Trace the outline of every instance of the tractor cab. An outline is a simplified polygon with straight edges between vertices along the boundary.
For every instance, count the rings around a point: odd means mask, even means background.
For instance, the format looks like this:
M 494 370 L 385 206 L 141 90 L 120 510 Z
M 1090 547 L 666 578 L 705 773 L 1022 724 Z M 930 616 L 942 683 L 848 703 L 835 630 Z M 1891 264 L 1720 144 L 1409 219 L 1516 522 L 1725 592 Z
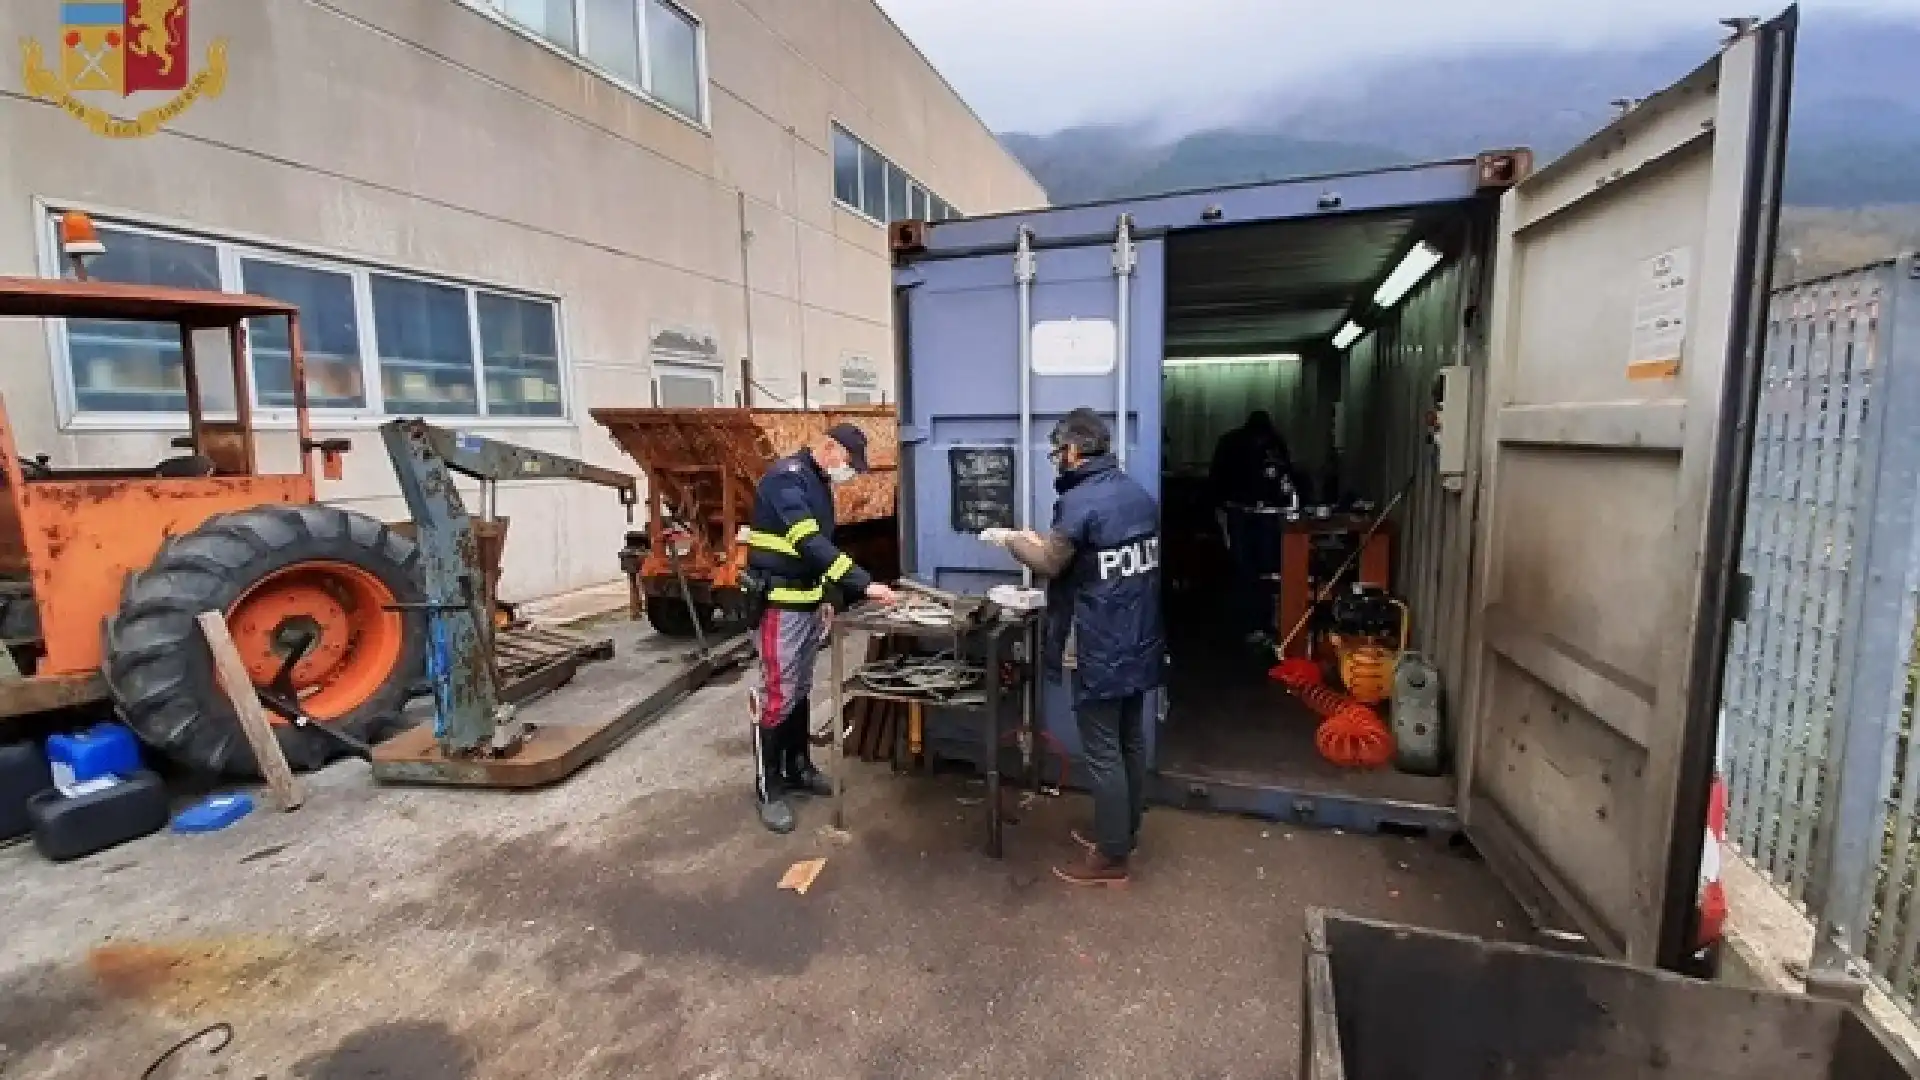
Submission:
M 295 693 L 312 716 L 348 724 L 397 711 L 420 660 L 403 605 L 418 598 L 415 546 L 373 518 L 315 503 L 316 470 L 337 479 L 346 440 L 316 440 L 311 429 L 298 308 L 263 296 L 86 281 L 86 262 L 103 251 L 84 216 L 68 215 L 61 236 L 75 278 L 0 278 L 0 318 L 145 324 L 150 340 L 178 350 L 185 428 L 160 459 L 114 467 L 68 467 L 17 443 L 6 401 L 0 400 L 0 674 L 0 719 L 112 698 L 126 722 L 157 748 L 195 768 L 245 775 L 255 768 L 192 620 L 201 610 L 222 609 L 256 684 Z M 276 454 L 292 471 L 266 471 L 251 405 L 249 327 L 272 323 L 276 337 L 284 331 L 294 418 L 295 455 Z M 285 728 L 280 737 L 297 766 L 327 755 L 324 738 Z

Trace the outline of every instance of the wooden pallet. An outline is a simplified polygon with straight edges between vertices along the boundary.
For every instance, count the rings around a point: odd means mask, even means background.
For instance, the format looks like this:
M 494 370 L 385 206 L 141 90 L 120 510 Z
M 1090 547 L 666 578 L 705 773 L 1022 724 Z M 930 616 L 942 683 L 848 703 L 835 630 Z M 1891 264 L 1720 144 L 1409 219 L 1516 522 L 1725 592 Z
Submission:
M 611 638 L 591 638 L 564 630 L 523 624 L 497 629 L 494 636 L 495 659 L 502 700 L 518 703 L 551 691 L 568 682 L 583 664 L 611 659 L 615 654 Z

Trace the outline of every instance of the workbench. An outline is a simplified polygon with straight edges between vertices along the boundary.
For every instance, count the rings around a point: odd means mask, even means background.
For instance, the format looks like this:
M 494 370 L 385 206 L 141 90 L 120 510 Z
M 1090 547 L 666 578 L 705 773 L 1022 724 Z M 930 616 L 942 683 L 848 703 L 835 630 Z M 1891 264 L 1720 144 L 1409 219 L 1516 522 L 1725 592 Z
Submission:
M 961 618 L 935 625 L 893 617 L 885 606 L 864 604 L 834 617 L 824 645 L 829 655 L 833 753 L 829 754 L 835 791 L 833 821 L 835 829 L 846 829 L 845 799 L 849 769 L 845 746 L 846 703 L 851 699 L 864 697 L 921 707 L 977 712 L 984 720 L 982 768 L 986 787 L 987 827 L 986 853 L 996 859 L 1003 855 L 1004 810 L 1002 800 L 1001 745 L 1009 712 L 1019 717 L 1032 746 L 1036 745 L 1040 705 L 1037 678 L 1040 612 L 1003 612 L 976 620 Z M 956 658 L 981 664 L 981 679 L 970 691 L 946 698 L 879 691 L 848 677 L 844 662 L 844 646 L 849 636 L 859 631 L 875 638 L 909 639 L 932 650 L 950 650 Z M 1030 769 L 1028 778 L 1038 784 L 1038 769 Z
M 1311 581 L 1312 539 L 1321 535 L 1345 534 L 1367 538 L 1352 572 L 1352 581 L 1390 589 L 1393 525 L 1385 522 L 1368 538 L 1367 531 L 1374 520 L 1372 514 L 1334 513 L 1322 518 L 1309 513 L 1291 516 L 1280 514 L 1280 585 L 1277 618 L 1278 631 L 1285 636 L 1304 618 L 1314 602 L 1314 586 Z M 1309 634 L 1296 634 L 1288 643 L 1286 658 L 1309 656 Z

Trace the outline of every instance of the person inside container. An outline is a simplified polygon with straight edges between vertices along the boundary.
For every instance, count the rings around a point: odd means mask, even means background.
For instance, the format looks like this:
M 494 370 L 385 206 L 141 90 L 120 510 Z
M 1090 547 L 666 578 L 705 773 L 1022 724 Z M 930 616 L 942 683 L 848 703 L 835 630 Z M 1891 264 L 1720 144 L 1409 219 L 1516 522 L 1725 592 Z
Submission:
M 1087 886 L 1119 885 L 1129 880 L 1129 861 L 1138 844 L 1145 798 L 1144 710 L 1146 693 L 1162 685 L 1165 639 L 1161 616 L 1159 509 L 1151 495 L 1119 467 L 1106 423 L 1093 410 L 1076 409 L 1055 425 L 1049 438 L 1058 494 L 1048 534 L 1002 529 L 987 529 L 981 536 L 1047 580 L 1047 623 L 1043 659 L 1049 672 L 1069 677 L 1094 808 L 1093 833 L 1075 830 L 1072 835 L 1085 857 L 1053 872 L 1066 883 Z
M 797 821 L 786 797 L 831 796 L 832 784 L 811 762 L 809 739 L 810 695 L 817 653 L 827 633 L 833 602 L 846 597 L 863 597 L 887 605 L 896 601 L 894 591 L 857 565 L 831 542 L 836 526 L 832 488 L 867 470 L 866 435 L 850 423 L 835 425 L 808 447 L 775 462 L 758 484 L 748 535 L 749 558 L 743 586 L 755 614 L 754 646 L 757 656 L 749 697 L 756 762 L 756 792 L 761 823 L 772 832 L 791 833 Z
M 1232 558 L 1235 624 L 1251 646 L 1272 646 L 1277 630 L 1281 526 L 1280 510 L 1299 506 L 1287 445 L 1266 410 L 1252 411 L 1244 425 L 1221 436 L 1216 445 L 1208 477 L 1217 516 Z

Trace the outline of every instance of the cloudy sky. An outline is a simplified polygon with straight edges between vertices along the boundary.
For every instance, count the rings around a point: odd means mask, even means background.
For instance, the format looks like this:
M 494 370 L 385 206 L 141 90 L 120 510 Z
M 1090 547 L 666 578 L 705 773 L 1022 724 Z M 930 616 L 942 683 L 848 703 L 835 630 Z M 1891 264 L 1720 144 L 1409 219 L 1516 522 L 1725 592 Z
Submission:
M 1044 131 L 1090 119 L 1155 115 L 1181 125 L 1207 116 L 1225 103 L 1298 80 L 1330 78 L 1355 61 L 1382 55 L 1492 43 L 1576 46 L 1600 41 L 1627 42 L 1696 29 L 1711 43 L 1717 19 L 1730 13 L 1773 11 L 1783 0 L 1341 0 L 878 0 L 995 130 Z M 1908 13 L 1920 19 L 1920 0 L 1803 0 L 1806 18 L 1850 10 Z

